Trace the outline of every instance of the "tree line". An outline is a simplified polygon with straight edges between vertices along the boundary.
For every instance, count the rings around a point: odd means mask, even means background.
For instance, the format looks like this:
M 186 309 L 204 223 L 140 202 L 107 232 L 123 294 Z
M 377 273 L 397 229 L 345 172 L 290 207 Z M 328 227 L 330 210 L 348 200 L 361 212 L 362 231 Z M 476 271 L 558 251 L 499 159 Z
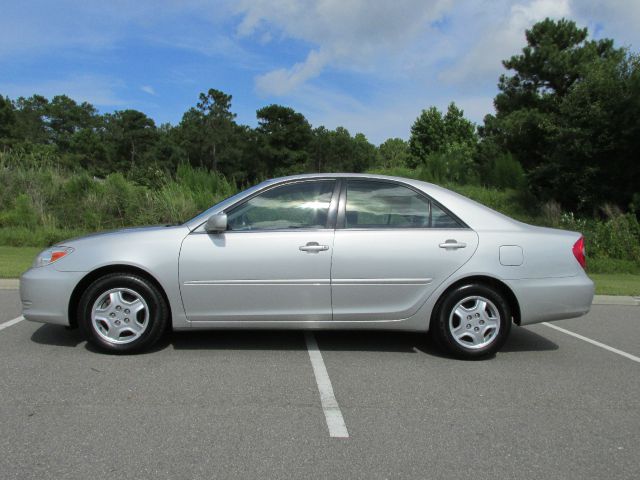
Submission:
M 237 124 L 232 108 L 232 96 L 213 88 L 200 94 L 195 105 L 185 112 L 177 125 L 158 125 L 144 113 L 130 109 L 101 114 L 90 104 L 61 95 L 48 99 L 39 95 L 14 99 L 0 95 L 0 149 L 52 153 L 63 168 L 85 170 L 99 178 L 120 171 L 139 183 L 152 186 L 158 174 L 173 175 L 181 164 L 215 171 L 241 186 L 269 177 L 306 172 L 367 171 L 420 171 L 420 177 L 444 184 L 471 184 L 528 190 L 541 204 L 553 200 L 569 211 L 592 214 L 607 204 L 626 211 L 640 212 L 640 71 L 640 57 L 628 49 L 615 46 L 613 39 L 590 40 L 587 28 L 579 28 L 573 21 L 545 19 L 526 31 L 526 44 L 520 54 L 503 61 L 506 72 L 499 77 L 494 114 L 487 115 L 481 125 L 475 126 L 452 101 L 445 113 L 434 107 L 423 110 L 411 127 L 409 141 L 393 137 L 376 147 L 361 133 L 353 135 L 345 128 L 313 127 L 302 114 L 284 105 L 268 105 L 256 111 L 257 127 Z
M 313 128 L 302 114 L 282 105 L 269 105 L 257 111 L 258 127 L 252 128 L 236 123 L 231 107 L 232 96 L 215 89 L 200 94 L 197 104 L 188 110 L 177 125 L 164 124 L 159 126 L 143 112 L 130 109 L 100 115 L 89 102 L 79 103 L 65 95 L 54 96 L 51 100 L 39 95 L 13 100 L 0 95 L 0 144 L 4 149 L 45 150 L 57 155 L 62 166 L 70 168 L 80 167 L 97 176 L 105 176 L 112 172 L 125 172 L 143 182 L 156 171 L 175 172 L 178 165 L 184 163 L 218 172 L 240 184 L 252 183 L 267 177 L 310 171 L 361 171 L 370 167 L 377 154 L 375 147 L 361 134 L 353 136 L 344 128 L 329 130 L 323 127 Z

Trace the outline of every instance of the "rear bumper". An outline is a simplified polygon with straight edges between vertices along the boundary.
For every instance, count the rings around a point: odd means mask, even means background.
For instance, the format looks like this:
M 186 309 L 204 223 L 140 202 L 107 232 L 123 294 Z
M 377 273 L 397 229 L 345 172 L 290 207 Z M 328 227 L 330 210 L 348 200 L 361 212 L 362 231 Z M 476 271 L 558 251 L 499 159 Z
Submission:
M 49 266 L 33 268 L 24 273 L 20 279 L 20 295 L 22 304 L 23 314 L 26 320 L 69 326 L 68 312 L 69 301 L 74 288 L 85 274 L 84 272 L 60 272 Z
M 571 277 L 513 280 L 507 282 L 517 297 L 520 306 L 521 320 L 520 324 L 525 325 L 548 321 L 564 319 L 582 316 L 589 312 L 594 297 L 594 284 L 585 274 Z

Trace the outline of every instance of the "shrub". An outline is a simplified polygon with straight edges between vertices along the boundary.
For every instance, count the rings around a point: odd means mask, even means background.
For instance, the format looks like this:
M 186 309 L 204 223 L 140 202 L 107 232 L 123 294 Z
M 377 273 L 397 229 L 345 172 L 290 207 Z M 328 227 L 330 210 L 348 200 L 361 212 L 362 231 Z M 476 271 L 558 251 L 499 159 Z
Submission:
M 489 160 L 488 164 L 484 169 L 482 183 L 494 187 L 502 188 L 525 189 L 527 184 L 525 173 L 520 163 L 509 153 L 503 153 Z
M 174 178 L 158 169 L 141 170 L 129 172 L 130 179 L 119 173 L 112 174 L 103 179 L 94 177 L 84 170 L 69 171 L 57 166 L 55 161 L 43 153 L 34 154 L 22 150 L 18 152 L 0 152 L 0 183 L 3 187 L 0 191 L 0 227 L 22 227 L 57 232 L 57 228 L 87 231 L 114 228 L 133 225 L 183 221 L 237 191 L 236 186 L 221 174 L 183 164 L 178 167 Z M 28 242 L 21 232 L 9 239 L 13 245 L 21 238 Z M 143 184 L 138 183 L 132 179 L 137 177 Z M 44 240 L 40 239 L 36 243 L 41 244 Z
M 177 167 L 175 181 L 179 187 L 190 193 L 198 209 L 203 210 L 211 206 L 217 201 L 237 193 L 237 187 L 226 179 L 222 174 L 201 168 L 194 168 L 187 164 L 182 164 Z
M 611 258 L 607 257 L 592 257 L 589 252 L 589 245 L 587 245 L 587 269 L 589 273 L 620 274 L 640 274 L 640 263 L 634 262 L 634 261 Z
M 504 189 L 490 188 L 473 185 L 447 185 L 448 188 L 506 215 L 510 216 L 524 222 L 533 222 L 530 210 L 523 206 L 528 204 L 522 197 L 527 194 L 513 189 Z
M 13 246 L 27 246 L 40 247 L 44 248 L 59 242 L 86 234 L 87 231 L 76 229 L 42 228 L 38 228 L 34 229 L 25 227 L 0 227 L 0 245 Z
M 152 210 L 152 217 L 162 223 L 179 223 L 183 222 L 197 214 L 199 210 L 194 199 L 191 192 L 187 191 L 177 183 L 172 183 L 167 185 L 157 192 L 150 193 L 151 197 L 150 203 Z
M 636 217 L 632 214 L 626 214 L 617 216 L 604 222 L 598 221 L 586 222 L 584 233 L 587 240 L 587 245 L 591 250 L 594 257 L 607 257 L 640 263 L 640 225 Z
M 474 161 L 473 162 L 474 149 L 473 145 L 465 143 L 454 143 L 449 145 L 443 150 L 431 154 L 426 157 L 422 169 L 422 173 L 425 177 L 429 177 L 433 182 L 441 184 L 474 184 L 478 183 L 478 175 Z
M 16 198 L 11 208 L 3 212 L 0 212 L 0 226 L 9 226 L 33 228 L 37 226 L 38 218 L 37 214 L 28 195 L 24 194 L 19 194 Z

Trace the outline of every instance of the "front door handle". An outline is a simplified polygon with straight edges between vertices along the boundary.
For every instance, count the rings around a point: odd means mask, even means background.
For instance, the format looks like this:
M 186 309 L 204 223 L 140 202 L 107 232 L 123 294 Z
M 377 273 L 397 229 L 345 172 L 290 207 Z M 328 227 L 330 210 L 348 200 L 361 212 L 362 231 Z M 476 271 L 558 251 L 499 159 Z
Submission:
M 440 249 L 441 248 L 448 249 L 457 249 L 464 248 L 468 245 L 467 244 L 462 242 L 458 242 L 454 239 L 448 239 L 443 243 L 439 244 Z
M 320 245 L 316 242 L 310 242 L 305 245 L 299 247 L 299 250 L 302 251 L 306 252 L 315 253 L 328 250 L 330 248 L 326 245 Z

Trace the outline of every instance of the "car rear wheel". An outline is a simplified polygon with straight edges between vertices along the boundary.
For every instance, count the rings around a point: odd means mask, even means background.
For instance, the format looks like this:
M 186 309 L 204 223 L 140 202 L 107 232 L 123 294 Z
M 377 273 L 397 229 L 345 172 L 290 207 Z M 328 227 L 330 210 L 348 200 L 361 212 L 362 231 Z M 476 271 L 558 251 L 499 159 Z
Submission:
M 432 329 L 437 341 L 447 351 L 460 358 L 476 358 L 485 357 L 493 354 L 501 348 L 508 336 L 511 325 L 511 315 L 509 304 L 499 292 L 487 286 L 479 284 L 470 284 L 461 286 L 447 293 L 440 303 Z
M 85 291 L 80 300 L 78 307 L 78 322 L 92 344 L 104 351 L 112 353 L 132 353 L 142 351 L 156 343 L 168 325 L 168 307 L 163 297 L 155 285 L 142 277 L 127 273 L 112 273 L 95 280 Z

